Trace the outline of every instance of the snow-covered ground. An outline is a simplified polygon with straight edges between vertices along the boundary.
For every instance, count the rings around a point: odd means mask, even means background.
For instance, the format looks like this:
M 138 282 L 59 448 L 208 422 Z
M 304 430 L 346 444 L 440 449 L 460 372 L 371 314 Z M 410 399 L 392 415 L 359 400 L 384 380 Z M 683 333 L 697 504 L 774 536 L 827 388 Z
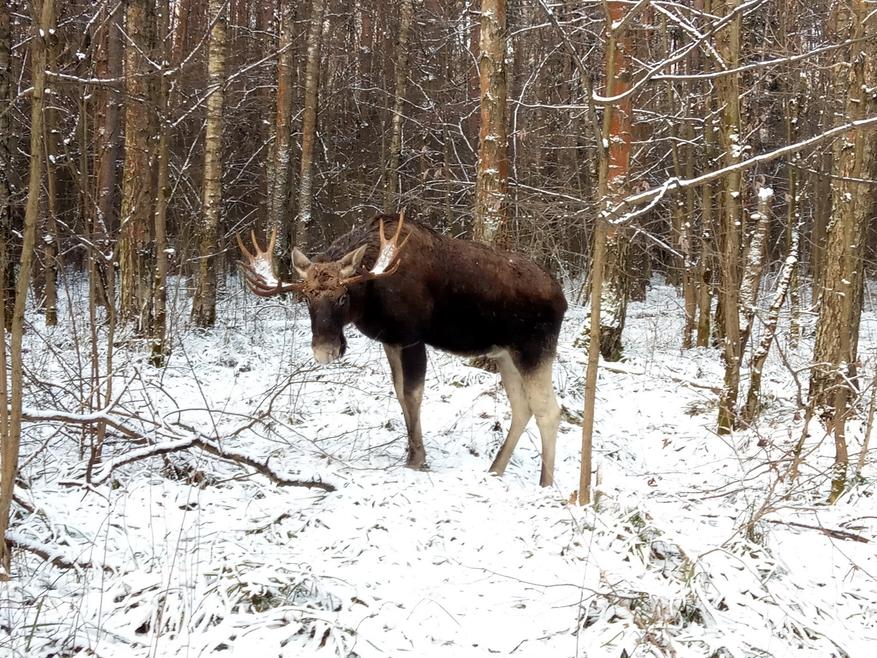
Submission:
M 681 350 L 681 301 L 671 288 L 655 283 L 646 302 L 630 304 L 624 363 L 600 371 L 595 446 L 600 496 L 594 508 L 568 504 L 578 482 L 584 354 L 570 346 L 584 322 L 583 308 L 571 307 L 564 329 L 554 380 L 564 409 L 554 488 L 538 488 L 538 435 L 532 423 L 502 479 L 485 472 L 508 427 L 509 407 L 496 376 L 470 367 L 460 360 L 431 350 L 422 418 L 430 470 L 416 473 L 405 469 L 404 425 L 381 347 L 348 330 L 350 346 L 343 361 L 317 368 L 310 354 L 307 312 L 300 306 L 256 299 L 234 282 L 223 302 L 217 329 L 205 332 L 186 329 L 184 308 L 176 313 L 173 356 L 162 371 L 149 366 L 139 343 L 117 339 L 113 417 L 162 442 L 198 435 L 264 463 L 283 476 L 333 484 L 335 492 L 273 484 L 265 475 L 194 448 L 130 463 L 113 471 L 100 486 L 82 486 L 90 435 L 54 420 L 27 423 L 18 495 L 33 511 L 14 504 L 14 538 L 90 567 L 59 568 L 26 551 L 16 551 L 15 578 L 0 589 L 0 654 L 15 656 L 453 657 L 714 656 L 872 657 L 877 653 L 877 520 L 874 467 L 835 507 L 825 506 L 833 444 L 816 430 L 807 442 L 807 461 L 797 481 L 785 479 L 789 451 L 801 435 L 793 371 L 805 387 L 811 343 L 792 350 L 783 334 L 764 374 L 768 405 L 755 429 L 722 438 L 713 433 L 722 366 L 717 350 Z M 78 303 L 75 312 L 55 331 L 37 324 L 27 337 L 30 410 L 81 412 L 75 401 L 88 395 L 89 358 L 87 317 Z M 103 457 L 122 459 L 143 446 L 111 430 Z M 870 378 L 877 320 L 870 312 L 863 321 L 861 351 Z M 853 461 L 862 440 L 861 423 L 849 428 Z

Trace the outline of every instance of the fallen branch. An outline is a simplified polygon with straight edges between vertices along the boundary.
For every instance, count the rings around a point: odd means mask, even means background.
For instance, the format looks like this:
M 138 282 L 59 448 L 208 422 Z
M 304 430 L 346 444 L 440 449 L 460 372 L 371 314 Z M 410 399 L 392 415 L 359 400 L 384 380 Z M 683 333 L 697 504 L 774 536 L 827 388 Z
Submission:
M 48 547 L 42 543 L 38 543 L 12 531 L 7 531 L 6 536 L 7 542 L 12 546 L 30 552 L 57 567 L 65 569 L 89 569 L 98 568 L 112 574 L 115 570 L 111 566 L 76 559 L 65 555 L 60 547 Z
M 86 425 L 103 422 L 130 438 L 140 440 L 150 445 L 131 450 L 120 456 L 103 462 L 91 479 L 91 484 L 102 484 L 108 480 L 113 471 L 124 465 L 143 459 L 188 449 L 194 447 L 225 460 L 237 463 L 252 468 L 279 486 L 294 486 L 319 489 L 329 492 L 335 491 L 335 487 L 330 484 L 314 480 L 290 479 L 279 474 L 268 466 L 267 459 L 264 463 L 248 455 L 224 449 L 215 442 L 193 433 L 187 436 L 181 436 L 164 427 L 157 431 L 169 435 L 164 442 L 154 443 L 150 436 L 105 412 L 77 414 L 54 410 L 48 411 L 25 410 L 21 414 L 24 420 L 35 422 L 50 420 L 69 424 Z
M 869 539 L 860 535 L 846 531 L 790 521 L 786 521 L 767 519 L 768 522 L 778 525 L 783 525 L 819 531 L 826 535 L 836 539 L 856 541 L 862 543 L 870 543 Z

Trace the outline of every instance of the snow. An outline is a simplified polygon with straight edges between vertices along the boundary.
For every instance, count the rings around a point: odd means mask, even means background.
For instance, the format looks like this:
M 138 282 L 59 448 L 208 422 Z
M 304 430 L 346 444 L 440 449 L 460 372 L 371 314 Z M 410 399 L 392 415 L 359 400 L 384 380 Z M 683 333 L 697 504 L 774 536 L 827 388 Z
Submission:
M 758 191 L 758 196 L 759 200 L 766 202 L 773 198 L 774 192 L 772 188 L 768 187 L 761 187 Z
M 600 369 L 594 456 L 602 479 L 596 506 L 583 508 L 568 503 L 577 485 L 585 354 L 571 346 L 585 319 L 585 309 L 572 305 L 563 330 L 554 378 L 564 417 L 558 440 L 556 487 L 539 489 L 538 431 L 531 423 L 502 479 L 485 472 L 509 425 L 509 407 L 496 376 L 430 350 L 422 420 L 430 470 L 405 470 L 404 426 L 381 347 L 349 329 L 347 356 L 328 367 L 312 363 L 308 314 L 302 305 L 257 299 L 231 278 L 219 310 L 220 325 L 210 331 L 188 329 L 184 289 L 169 285 L 176 343 L 166 369 L 149 367 L 141 342 L 117 335 L 113 392 L 119 404 L 94 412 L 156 437 L 195 431 L 290 477 L 318 478 L 337 486 L 335 493 L 274 485 L 260 474 L 194 450 L 126 463 L 90 489 L 81 485 L 90 440 L 77 425 L 66 430 L 52 409 L 79 416 L 77 362 L 90 382 L 86 349 L 77 361 L 88 328 L 83 283 L 61 298 L 76 317 L 52 330 L 35 315 L 25 357 L 33 380 L 60 384 L 45 390 L 29 389 L 21 464 L 25 484 L 16 493 L 36 510 L 32 513 L 14 504 L 13 538 L 90 567 L 64 570 L 26 551 L 15 551 L 12 580 L 4 585 L 0 645 L 15 655 L 204 656 L 478 657 L 629 656 L 871 656 L 877 639 L 877 558 L 873 504 L 874 466 L 835 507 L 824 505 L 833 445 L 814 424 L 801 477 L 794 483 L 784 477 L 789 450 L 801 435 L 793 379 L 775 352 L 764 367 L 765 410 L 755 428 L 727 437 L 715 436 L 716 397 L 723 371 L 718 349 L 681 350 L 682 304 L 675 291 L 655 281 L 646 302 L 629 304 L 624 363 Z M 130 458 L 145 446 L 108 432 L 103 463 Z M 876 317 L 870 311 L 862 320 L 862 371 L 872 376 Z M 791 368 L 807 364 L 812 345 L 790 348 L 783 334 L 783 319 L 777 336 Z M 857 419 L 848 431 L 854 461 L 863 432 Z M 864 537 L 868 543 L 825 535 L 820 526 Z

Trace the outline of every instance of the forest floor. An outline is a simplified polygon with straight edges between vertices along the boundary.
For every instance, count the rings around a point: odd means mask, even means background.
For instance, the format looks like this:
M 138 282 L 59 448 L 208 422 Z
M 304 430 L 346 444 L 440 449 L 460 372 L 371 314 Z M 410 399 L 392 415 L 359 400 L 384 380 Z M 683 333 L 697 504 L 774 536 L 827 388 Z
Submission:
M 40 658 L 51 656 L 466 657 L 816 657 L 877 655 L 877 522 L 874 457 L 859 482 L 834 506 L 825 505 L 833 443 L 814 422 L 797 480 L 786 478 L 791 448 L 803 434 L 797 398 L 805 393 L 814 317 L 804 316 L 805 340 L 794 350 L 783 332 L 765 373 L 766 406 L 755 428 L 720 437 L 714 431 L 723 367 L 717 349 L 681 350 L 682 303 L 673 289 L 654 281 L 646 302 L 630 304 L 624 362 L 600 369 L 594 461 L 599 470 L 599 501 L 586 509 L 568 503 L 578 485 L 585 355 L 571 345 L 584 323 L 584 309 L 571 306 L 562 335 L 554 381 L 565 413 L 559 436 L 555 487 L 539 489 L 538 434 L 532 422 L 502 479 L 485 472 L 508 426 L 509 408 L 497 376 L 469 367 L 460 359 L 430 350 L 422 419 L 430 470 L 418 473 L 405 469 L 404 425 L 381 347 L 349 328 L 347 357 L 325 368 L 312 362 L 307 311 L 297 304 L 259 300 L 232 282 L 213 331 L 189 330 L 180 306 L 170 361 L 162 370 L 148 365 L 143 344 L 116 336 L 114 403 L 105 415 L 170 450 L 165 455 L 93 470 L 94 486 L 83 486 L 91 434 L 47 412 L 63 409 L 79 424 L 90 370 L 88 321 L 75 284 L 62 328 L 47 329 L 37 317 L 27 337 L 28 411 L 20 485 L 11 535 L 18 544 L 47 552 L 59 565 L 20 549 L 13 564 L 17 577 L 0 588 L 0 654 Z M 276 485 L 261 472 L 196 448 L 178 449 L 195 437 L 251 457 L 283 476 L 330 483 L 335 491 Z M 132 458 L 148 446 L 111 429 L 103 448 L 105 462 Z M 873 372 L 877 317 L 870 311 L 863 320 L 860 350 L 867 379 Z M 849 423 L 852 460 L 857 458 L 863 431 L 859 420 Z

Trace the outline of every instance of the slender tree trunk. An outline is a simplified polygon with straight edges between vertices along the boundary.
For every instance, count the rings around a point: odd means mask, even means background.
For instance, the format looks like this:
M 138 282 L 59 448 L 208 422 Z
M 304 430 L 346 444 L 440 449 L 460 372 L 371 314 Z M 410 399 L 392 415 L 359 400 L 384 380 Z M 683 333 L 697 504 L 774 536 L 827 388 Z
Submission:
M 508 142 L 506 113 L 507 85 L 505 67 L 506 45 L 506 0 L 481 0 L 479 72 L 480 82 L 480 122 L 476 188 L 474 238 L 483 242 L 494 243 L 501 235 L 507 219 Z
M 606 266 L 603 283 L 600 320 L 601 330 L 600 351 L 606 361 L 618 361 L 622 354 L 622 338 L 629 295 L 628 258 L 630 250 L 630 238 L 626 228 L 611 224 L 606 231 Z M 629 189 L 630 153 L 632 134 L 632 98 L 628 96 L 617 104 L 606 108 L 604 112 L 603 137 L 604 143 L 608 143 L 608 156 L 605 173 L 601 172 L 610 199 L 621 200 Z M 611 27 L 623 20 L 626 10 L 623 2 L 609 2 L 610 32 L 607 47 L 606 96 L 615 96 L 626 92 L 631 85 L 632 65 L 631 56 L 634 50 L 633 32 L 629 29 L 618 31 Z
M 46 194 L 46 212 L 40 231 L 40 241 L 42 249 L 43 281 L 43 307 L 46 326 L 56 326 L 58 321 L 57 309 L 58 297 L 57 291 L 58 265 L 57 221 L 59 214 L 58 168 L 55 164 L 60 154 L 58 134 L 58 111 L 55 103 L 49 102 L 44 111 L 44 132 L 43 147 L 46 160 L 45 165 L 47 196 Z M 54 34 L 47 39 L 47 70 L 57 71 L 56 53 L 58 36 Z
M 114 306 L 115 275 L 109 237 L 114 234 L 114 218 L 119 196 L 119 162 L 121 151 L 120 135 L 122 108 L 122 97 L 115 86 L 97 89 L 99 118 L 94 131 L 96 138 L 96 170 L 95 213 L 92 220 L 92 244 L 96 246 L 93 255 L 93 275 L 97 301 L 108 308 Z M 98 77 L 116 79 L 121 78 L 123 57 L 121 18 L 123 4 L 111 6 L 97 60 L 96 71 Z
M 604 342 L 603 333 L 606 329 L 602 311 L 607 298 L 612 301 L 611 295 L 607 295 L 604 277 L 610 266 L 608 259 L 611 234 L 619 228 L 609 225 L 599 216 L 595 227 L 593 257 L 591 267 L 591 282 L 588 338 L 585 342 L 588 350 L 582 431 L 582 455 L 580 472 L 579 503 L 585 505 L 591 502 L 590 490 L 592 463 L 592 448 L 597 372 Z M 599 195 L 601 208 L 607 210 L 624 198 L 628 183 L 631 133 L 631 106 L 629 100 L 622 102 L 621 107 L 607 106 L 605 111 L 598 169 L 599 173 Z M 607 29 L 610 33 L 610 42 L 606 51 L 606 96 L 613 96 L 629 88 L 629 72 L 623 65 L 620 69 L 617 64 L 624 61 L 624 53 L 616 52 L 629 44 L 618 42 L 612 26 L 620 23 L 625 15 L 625 3 L 612 0 L 607 3 Z
M 13 246 L 13 191 L 10 176 L 12 165 L 12 155 L 10 141 L 12 77 L 12 59 L 11 55 L 12 39 L 10 20 L 11 10 L 9 2 L 2 2 L 0 6 L 0 292 L 4 315 L 4 326 L 9 330 L 14 311 L 15 291 L 15 258 Z M 3 367 L 2 372 L 7 372 Z
M 752 357 L 750 380 L 750 384 L 745 405 L 742 416 L 742 421 L 747 425 L 751 424 L 759 412 L 762 375 L 763 369 L 776 333 L 779 319 L 779 314 L 792 282 L 797 266 L 799 243 L 799 226 L 795 225 L 790 228 L 788 250 L 785 261 L 781 270 L 772 302 L 768 310 L 765 329 L 759 345 Z
M 317 119 L 317 104 L 320 74 L 320 56 L 323 19 L 325 0 L 312 0 L 310 22 L 307 40 L 307 54 L 302 124 L 302 150 L 300 166 L 298 209 L 294 239 L 298 243 L 303 243 L 310 230 L 312 222 L 313 182 L 313 166 Z
M 739 300 L 740 306 L 740 317 L 742 321 L 740 354 L 742 354 L 750 336 L 757 308 L 758 299 L 771 224 L 771 211 L 770 204 L 773 197 L 773 190 L 765 185 L 763 177 L 759 176 L 760 186 L 757 191 L 758 204 L 757 211 L 751 218 L 757 223 L 749 241 L 745 254 L 745 267 L 741 281 Z
M 395 95 L 391 121 L 391 133 L 388 157 L 384 178 L 384 193 L 383 208 L 384 212 L 390 213 L 396 210 L 399 204 L 399 167 L 402 144 L 402 128 L 405 97 L 409 72 L 408 62 L 409 58 L 408 47 L 409 33 L 413 15 L 413 0 L 402 0 L 399 7 L 400 15 L 400 30 L 396 53 L 395 76 Z
M 270 192 L 268 202 L 268 231 L 276 231 L 277 239 L 275 246 L 275 262 L 281 262 L 289 259 L 289 223 L 287 219 L 288 201 L 290 193 L 291 161 L 292 154 L 291 129 L 293 106 L 293 84 L 294 62 L 293 38 L 295 13 L 292 2 L 286 1 L 283 7 L 279 44 L 281 52 L 278 60 L 275 127 L 272 173 L 269 179 Z
M 22 413 L 23 374 L 22 349 L 24 312 L 30 279 L 38 220 L 42 173 L 43 154 L 45 72 L 47 63 L 46 44 L 42 35 L 52 35 L 54 31 L 54 0 L 43 0 L 39 19 L 34 15 L 34 29 L 30 41 L 32 64 L 30 167 L 21 256 L 12 323 L 9 353 L 11 357 L 11 382 L 7 385 L 5 348 L 2 360 L 2 398 L 9 401 L 9 410 L 4 402 L 0 416 L 0 535 L 0 579 L 7 580 L 10 574 L 10 549 L 5 538 L 9 526 L 11 505 L 18 466 Z M 0 332 L 5 344 L 5 327 Z M 35 1 L 34 14 L 39 3 Z
M 155 112 L 156 76 L 150 64 L 155 52 L 155 11 L 154 0 L 129 0 L 126 9 L 125 87 L 126 95 L 125 124 L 125 157 L 122 196 L 119 248 L 120 288 L 120 313 L 123 320 L 133 322 L 138 333 L 146 334 L 152 326 L 152 284 L 154 272 L 154 248 L 152 231 L 155 193 L 155 178 L 152 165 L 153 141 L 158 132 Z
M 154 223 L 156 261 L 153 285 L 153 302 L 154 314 L 151 334 L 150 361 L 153 366 L 160 367 L 164 365 L 168 349 L 166 338 L 166 296 L 168 264 L 166 225 L 167 208 L 170 189 L 169 179 L 170 137 L 169 96 L 170 82 L 166 73 L 172 54 L 169 24 L 170 4 L 169 0 L 160 0 L 158 25 L 159 41 L 162 54 L 158 101 L 159 137 L 157 157 L 157 178 Z
M 718 433 L 723 434 L 731 432 L 735 424 L 742 352 L 739 301 L 740 276 L 739 271 L 740 249 L 740 235 L 743 217 L 742 212 L 742 173 L 738 170 L 726 176 L 724 180 L 722 206 L 723 251 L 722 256 L 722 304 L 724 327 L 724 347 L 725 369 L 724 385 L 719 404 Z M 723 107 L 719 133 L 719 141 L 724 154 L 724 166 L 731 166 L 740 162 L 743 148 L 741 131 L 739 73 L 721 76 L 717 82 L 719 106 Z M 718 51 L 728 69 L 735 69 L 739 66 L 741 20 L 739 13 L 717 35 Z M 727 16 L 736 10 L 741 0 L 726 0 L 713 5 L 717 15 Z
M 216 293 L 217 281 L 215 265 L 217 245 L 217 233 L 221 211 L 221 184 L 222 166 L 221 157 L 226 46 L 226 0 L 210 0 L 208 7 L 209 20 L 212 27 L 208 39 L 208 83 L 211 94 L 207 101 L 207 112 L 203 188 L 203 213 L 199 228 L 199 259 L 195 277 L 195 290 L 192 302 L 191 319 L 196 326 L 209 327 L 214 325 L 216 316 Z

